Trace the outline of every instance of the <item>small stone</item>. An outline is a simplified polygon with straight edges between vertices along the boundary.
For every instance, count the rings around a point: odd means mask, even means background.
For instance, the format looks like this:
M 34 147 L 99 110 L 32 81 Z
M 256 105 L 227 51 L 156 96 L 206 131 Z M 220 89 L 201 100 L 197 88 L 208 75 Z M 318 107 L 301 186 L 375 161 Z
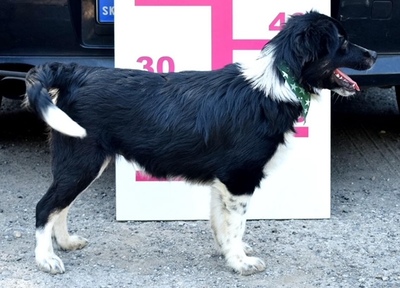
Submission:
M 375 278 L 379 280 L 386 281 L 390 278 L 386 276 L 376 276 Z
M 21 238 L 22 237 L 22 233 L 19 231 L 14 231 L 13 235 L 14 235 L 15 238 Z

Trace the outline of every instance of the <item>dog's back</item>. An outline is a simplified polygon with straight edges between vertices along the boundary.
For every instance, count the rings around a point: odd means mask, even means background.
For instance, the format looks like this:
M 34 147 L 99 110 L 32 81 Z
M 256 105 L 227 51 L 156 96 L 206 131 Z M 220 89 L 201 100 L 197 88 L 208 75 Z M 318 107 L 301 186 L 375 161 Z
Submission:
M 260 171 L 278 144 L 283 142 L 283 133 L 291 129 L 294 120 L 300 112 L 297 105 L 277 103 L 265 97 L 263 91 L 256 90 L 244 79 L 238 66 L 233 64 L 216 71 L 189 71 L 167 74 L 158 74 L 137 70 L 126 70 L 88 67 L 69 64 L 52 63 L 35 68 L 27 75 L 27 96 L 30 106 L 55 130 L 69 136 L 83 138 L 79 143 L 83 146 L 94 147 L 111 158 L 116 154 L 121 154 L 127 159 L 138 163 L 154 176 L 159 177 L 175 176 L 198 182 L 212 182 L 216 177 L 224 179 L 227 170 L 243 170 L 242 163 L 237 161 L 237 157 L 247 155 L 245 171 Z M 275 114 L 277 104 L 293 106 L 290 118 L 280 116 Z M 53 146 L 62 141 L 75 142 L 72 138 L 68 140 L 57 133 L 53 133 Z M 264 175 L 250 172 L 248 176 L 256 182 Z M 52 96 L 48 91 L 51 88 L 57 89 L 56 96 Z M 270 141 L 263 141 L 263 137 L 270 137 Z M 269 104 L 274 106 L 267 112 Z

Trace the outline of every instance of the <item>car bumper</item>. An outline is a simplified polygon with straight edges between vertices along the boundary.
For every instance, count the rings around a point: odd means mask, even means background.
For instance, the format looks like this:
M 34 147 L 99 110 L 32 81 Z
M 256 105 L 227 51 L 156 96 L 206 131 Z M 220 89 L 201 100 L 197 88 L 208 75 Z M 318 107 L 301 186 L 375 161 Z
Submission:
M 375 64 L 371 69 L 363 71 L 354 70 L 345 68 L 341 70 L 347 74 L 354 80 L 362 87 L 379 86 L 377 87 L 393 86 L 400 85 L 400 55 L 379 55 Z

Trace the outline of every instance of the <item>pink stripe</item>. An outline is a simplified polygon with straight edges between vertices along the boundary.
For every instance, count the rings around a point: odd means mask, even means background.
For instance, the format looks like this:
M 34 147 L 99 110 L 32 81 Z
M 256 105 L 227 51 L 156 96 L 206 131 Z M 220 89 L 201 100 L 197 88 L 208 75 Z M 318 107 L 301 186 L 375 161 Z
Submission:
M 136 171 L 136 176 L 135 178 L 137 182 L 157 182 L 174 181 L 183 181 L 182 179 L 174 178 L 175 179 L 157 178 L 152 176 L 142 171 Z
M 212 6 L 212 5 L 214 1 L 212 0 L 160 0 L 136 0 L 135 3 L 136 6 Z
M 166 181 L 166 179 L 160 179 L 153 177 L 152 176 L 145 173 L 141 171 L 136 171 L 136 181 L 138 182 L 142 182 L 159 181 Z
M 310 137 L 309 136 L 309 127 L 295 127 L 295 137 L 304 138 Z
M 212 68 L 213 70 L 221 68 L 230 63 L 232 63 L 233 57 L 233 9 L 232 0 L 218 0 L 213 3 L 212 10 Z
M 269 40 L 240 40 L 234 39 L 233 42 L 234 49 L 232 50 L 261 50 L 264 46 Z

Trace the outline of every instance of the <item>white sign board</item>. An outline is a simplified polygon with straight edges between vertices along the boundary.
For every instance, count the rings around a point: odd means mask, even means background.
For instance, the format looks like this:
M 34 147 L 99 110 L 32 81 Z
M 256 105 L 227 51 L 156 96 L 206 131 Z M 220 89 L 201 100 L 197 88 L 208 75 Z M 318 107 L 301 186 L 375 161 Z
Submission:
M 240 62 L 257 57 L 264 44 L 278 33 L 287 16 L 297 13 L 303 13 L 311 9 L 330 15 L 330 0 L 281 0 L 277 1 L 257 0 L 115 0 L 115 67 L 142 69 L 154 72 L 176 72 L 184 70 L 208 70 L 220 68 L 229 63 Z M 285 148 L 286 156 L 271 175 L 266 178 L 255 192 L 249 212 L 249 219 L 330 218 L 330 92 L 324 91 L 320 101 L 312 103 L 306 122 L 298 122 L 296 135 Z M 123 157 L 118 157 L 116 165 L 116 198 L 117 220 L 189 220 L 209 218 L 210 187 L 196 186 L 180 181 L 167 181 L 151 178 L 126 161 Z

